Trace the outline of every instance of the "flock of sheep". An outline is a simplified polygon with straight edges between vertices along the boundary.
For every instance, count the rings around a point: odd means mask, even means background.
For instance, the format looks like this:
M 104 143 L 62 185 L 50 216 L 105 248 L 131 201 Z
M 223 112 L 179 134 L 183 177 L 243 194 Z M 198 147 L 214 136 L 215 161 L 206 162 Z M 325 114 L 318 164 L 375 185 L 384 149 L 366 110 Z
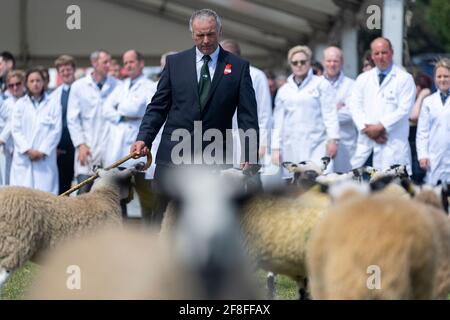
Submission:
M 198 169 L 180 170 L 171 177 L 172 200 L 167 208 L 160 231 L 144 228 L 133 228 L 122 225 L 120 201 L 129 195 L 125 183 L 136 169 L 102 171 L 91 192 L 77 197 L 57 197 L 47 193 L 19 187 L 0 188 L 0 289 L 12 273 L 30 260 L 43 264 L 25 298 L 33 299 L 256 299 L 273 298 L 275 275 L 282 273 L 298 283 L 299 299 L 447 299 L 450 292 L 450 219 L 447 214 L 449 195 L 446 184 L 432 188 L 413 186 L 402 166 L 394 166 L 381 173 L 366 167 L 342 175 L 321 173 L 328 162 L 325 158 L 322 166 L 307 162 L 283 165 L 295 174 L 292 183 L 261 192 L 248 187 L 249 174 L 235 169 L 213 173 Z M 68 286 L 68 267 L 76 265 L 80 271 L 81 286 L 74 289 Z M 268 271 L 268 292 L 262 292 L 255 276 L 257 267 Z

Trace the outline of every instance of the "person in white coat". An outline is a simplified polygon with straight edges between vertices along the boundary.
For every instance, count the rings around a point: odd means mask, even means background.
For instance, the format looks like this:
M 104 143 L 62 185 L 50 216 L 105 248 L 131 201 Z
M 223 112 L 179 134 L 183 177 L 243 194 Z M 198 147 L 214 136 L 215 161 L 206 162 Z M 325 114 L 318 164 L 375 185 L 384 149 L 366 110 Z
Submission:
M 14 146 L 14 151 L 10 176 L 10 185 L 21 186 L 27 187 L 58 194 L 58 173 L 56 161 L 56 148 L 60 138 L 62 129 L 61 118 L 61 111 L 55 101 L 44 92 L 44 77 L 39 69 L 30 69 L 27 73 L 25 78 L 28 94 L 19 99 L 12 111 L 11 128 Z
M 381 170 L 395 164 L 405 165 L 409 174 L 411 174 L 411 154 L 408 140 L 409 126 L 408 118 L 414 103 L 416 90 L 413 77 L 393 63 L 393 47 L 388 39 L 380 37 L 372 41 L 371 46 L 372 58 L 377 67 L 359 75 L 355 82 L 350 101 L 350 110 L 359 134 L 355 154 L 351 162 L 353 168 L 358 168 L 367 165 L 371 165 L 376 169 Z
M 270 129 L 272 116 L 271 99 L 270 91 L 267 77 L 263 71 L 255 67 L 250 65 L 250 74 L 255 92 L 257 107 L 259 129 L 260 135 L 259 156 L 260 162 L 264 163 L 265 156 L 269 148 L 268 142 L 269 142 Z M 235 112 L 232 125 L 233 133 L 233 163 L 236 168 L 240 168 L 241 162 L 241 153 L 240 155 L 241 146 L 238 129 L 237 118 L 237 113 Z M 230 39 L 227 39 L 220 42 L 223 49 L 239 56 L 242 54 L 238 42 Z
M 333 104 L 336 108 L 338 112 L 339 125 L 340 131 L 339 130 L 340 137 L 337 154 L 334 160 L 334 171 L 343 173 L 351 170 L 351 159 L 355 151 L 358 134 L 357 130 L 352 118 L 349 108 L 349 101 L 352 89 L 354 84 L 354 80 L 346 76 L 342 70 L 343 60 L 342 50 L 334 46 L 330 46 L 323 51 L 324 78 L 328 81 L 333 89 Z
M 6 84 L 8 89 L 11 94 L 11 97 L 5 100 L 0 106 L 0 147 L 2 147 L 2 154 L 5 160 L 0 170 L 1 175 L 0 178 L 0 185 L 9 185 L 9 178 L 11 166 L 14 147 L 11 131 L 11 114 L 18 99 L 24 96 L 26 92 L 25 85 L 25 73 L 20 70 L 9 71 L 6 77 Z
M 424 99 L 422 108 L 419 116 L 416 141 L 418 157 L 420 165 L 423 169 L 427 170 L 426 177 L 426 182 L 433 185 L 437 184 L 440 179 L 443 182 L 450 182 L 450 79 L 450 59 L 441 59 L 435 66 L 434 73 L 435 83 L 438 90 L 433 94 Z
M 287 83 L 280 88 L 275 99 L 274 120 L 272 140 L 272 162 L 278 166 L 282 161 L 297 163 L 310 160 L 320 165 L 322 157 L 327 156 L 334 158 L 337 152 L 337 144 L 339 140 L 339 127 L 337 111 L 333 99 L 333 91 L 329 83 L 321 77 L 314 75 L 311 66 L 312 51 L 307 46 L 296 46 L 288 51 L 288 61 L 291 67 L 292 73 L 288 78 Z M 285 171 L 283 177 L 288 179 L 291 175 Z M 329 171 L 333 169 L 330 165 Z
M 96 166 L 104 167 L 106 165 L 102 163 L 104 153 L 108 147 L 106 143 L 106 139 L 108 135 L 108 128 L 107 123 L 104 118 L 104 110 L 103 106 L 106 99 L 112 92 L 117 84 L 117 80 L 108 75 L 111 57 L 109 53 L 103 50 L 92 52 L 90 58 L 93 69 L 93 72 L 78 80 L 72 84 L 69 96 L 67 115 L 67 123 L 70 134 L 75 150 L 75 160 L 74 173 L 79 183 L 87 179 L 93 172 L 93 167 Z M 89 184 L 78 190 L 78 194 L 88 192 L 93 184 Z
M 131 146 L 134 142 L 138 133 L 140 124 L 144 115 L 148 104 L 156 91 L 156 83 L 151 81 L 142 73 L 144 66 L 144 59 L 143 55 L 135 50 L 128 50 L 123 55 L 123 64 L 128 76 L 121 84 L 117 86 L 105 102 L 104 109 L 104 117 L 108 122 L 110 127 L 108 136 L 105 142 L 108 147 L 108 152 L 104 154 L 104 164 L 108 166 L 118 160 L 128 155 Z M 141 214 L 145 222 L 151 221 L 152 211 L 153 205 L 151 189 L 151 184 L 145 178 L 145 172 L 134 174 L 134 186 L 138 195 L 141 208 Z M 123 166 L 128 167 L 142 160 L 143 159 L 129 159 Z M 126 215 L 126 208 L 123 204 L 123 214 Z

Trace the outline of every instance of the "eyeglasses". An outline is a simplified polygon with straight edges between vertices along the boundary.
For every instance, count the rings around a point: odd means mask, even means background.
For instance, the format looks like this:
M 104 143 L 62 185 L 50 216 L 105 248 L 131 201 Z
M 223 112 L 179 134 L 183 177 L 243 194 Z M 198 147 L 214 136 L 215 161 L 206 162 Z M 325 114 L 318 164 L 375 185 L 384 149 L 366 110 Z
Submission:
M 298 60 L 294 61 L 291 61 L 291 64 L 294 66 L 298 66 L 299 64 L 303 66 L 307 64 L 310 61 L 306 60 Z
M 18 87 L 22 86 L 22 82 L 18 82 L 16 83 L 11 83 L 6 86 L 10 89 L 11 89 L 15 87 Z

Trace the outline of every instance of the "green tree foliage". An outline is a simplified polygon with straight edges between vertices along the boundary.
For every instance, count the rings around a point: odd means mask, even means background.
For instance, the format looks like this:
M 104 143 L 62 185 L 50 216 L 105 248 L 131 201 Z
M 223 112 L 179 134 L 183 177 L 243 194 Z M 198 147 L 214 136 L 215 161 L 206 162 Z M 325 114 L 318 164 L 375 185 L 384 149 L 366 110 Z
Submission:
M 448 52 L 450 48 L 450 0 L 416 0 L 411 3 L 412 17 L 411 25 L 408 29 L 407 37 L 411 55 L 423 53 L 436 52 Z
M 428 21 L 438 37 L 442 45 L 447 52 L 450 52 L 450 0 L 431 0 L 428 7 L 426 11 L 426 16 Z

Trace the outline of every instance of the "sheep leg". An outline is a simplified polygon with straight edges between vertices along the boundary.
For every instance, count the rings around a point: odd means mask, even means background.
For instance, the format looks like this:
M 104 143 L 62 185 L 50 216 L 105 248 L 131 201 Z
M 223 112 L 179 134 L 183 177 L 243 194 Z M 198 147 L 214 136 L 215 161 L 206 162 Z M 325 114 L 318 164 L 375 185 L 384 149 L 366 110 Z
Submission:
M 276 275 L 272 272 L 268 272 L 267 277 L 267 286 L 268 292 L 267 297 L 270 301 L 271 300 L 275 299 L 276 287 Z
M 308 291 L 308 282 L 307 278 L 303 278 L 305 279 L 298 281 L 299 295 L 299 299 L 302 300 L 309 300 L 311 299 Z
M 0 301 L 2 298 L 2 289 L 8 278 L 10 277 L 11 273 L 11 272 L 3 268 L 0 268 Z

